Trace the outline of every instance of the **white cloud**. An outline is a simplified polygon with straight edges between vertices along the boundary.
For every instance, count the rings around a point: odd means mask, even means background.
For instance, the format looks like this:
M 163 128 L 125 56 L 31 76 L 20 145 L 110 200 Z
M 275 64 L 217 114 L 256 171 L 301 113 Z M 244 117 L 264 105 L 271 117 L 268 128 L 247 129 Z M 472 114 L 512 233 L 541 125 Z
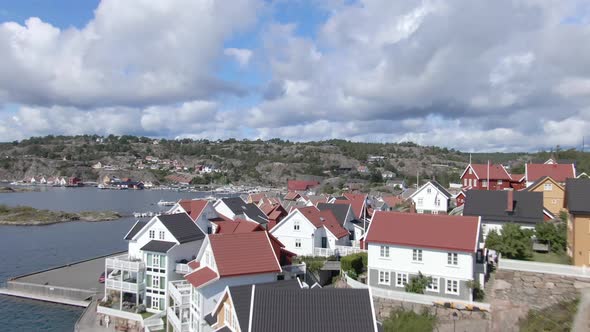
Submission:
M 252 56 L 253 52 L 252 51 L 248 49 L 230 48 L 226 48 L 223 53 L 227 56 L 233 57 L 238 63 L 241 67 L 244 67 L 248 65 Z

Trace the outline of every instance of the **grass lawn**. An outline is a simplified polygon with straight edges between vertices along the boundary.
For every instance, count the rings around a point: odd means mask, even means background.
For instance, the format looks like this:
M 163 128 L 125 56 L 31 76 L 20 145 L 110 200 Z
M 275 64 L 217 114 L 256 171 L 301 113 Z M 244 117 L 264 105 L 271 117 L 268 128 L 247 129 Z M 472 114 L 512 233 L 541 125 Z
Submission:
M 530 310 L 526 318 L 520 321 L 520 331 L 523 332 L 552 331 L 559 332 L 563 331 L 564 332 L 571 330 L 579 301 L 578 299 L 571 301 L 564 301 L 549 307 L 542 310 Z
M 566 253 L 561 254 L 557 254 L 552 252 L 546 253 L 539 253 L 535 252 L 534 251 L 532 260 L 534 261 L 548 263 L 560 264 L 571 265 L 571 260 L 569 256 L 568 257 Z
M 154 313 L 148 312 L 147 311 L 145 312 L 140 314 L 144 320 L 145 319 L 151 317 L 153 314 L 154 316 Z

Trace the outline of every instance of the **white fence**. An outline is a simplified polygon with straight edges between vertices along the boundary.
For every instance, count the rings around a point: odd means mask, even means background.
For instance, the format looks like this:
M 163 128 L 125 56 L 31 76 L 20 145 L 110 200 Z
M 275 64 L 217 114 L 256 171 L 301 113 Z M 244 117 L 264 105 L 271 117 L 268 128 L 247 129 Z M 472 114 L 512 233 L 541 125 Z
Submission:
M 470 306 L 477 307 L 481 310 L 491 311 L 491 306 L 489 303 L 485 303 L 459 300 L 447 298 L 428 295 L 412 293 L 397 291 L 387 290 L 375 287 L 370 287 L 373 296 L 388 299 L 405 302 L 418 303 L 418 304 L 431 305 L 437 303 L 441 304 L 450 302 L 456 305 Z
M 133 259 L 128 256 L 129 255 L 124 254 L 119 256 L 111 257 L 106 258 L 106 266 L 107 268 L 123 270 L 134 271 L 139 271 L 145 269 L 145 265 L 142 261 Z
M 126 282 L 118 280 L 108 279 L 107 277 L 105 285 L 107 289 L 121 290 L 124 291 L 135 293 L 137 293 L 144 288 L 144 284 L 142 283 L 136 283 Z
M 188 264 L 177 263 L 175 268 L 176 272 L 176 273 L 184 275 L 185 274 L 187 274 L 191 272 L 190 268 L 189 268 Z
M 500 258 L 498 267 L 499 269 L 521 271 L 537 273 L 552 274 L 575 277 L 590 278 L 590 268 L 567 265 L 525 261 Z
M 366 284 L 360 282 L 349 277 L 348 275 L 344 274 L 346 282 L 351 288 L 362 289 L 366 289 L 370 287 Z
M 334 249 L 328 248 L 314 248 L 314 256 L 318 256 L 327 257 L 337 255 L 342 256 L 346 256 L 352 254 L 363 252 L 366 252 L 366 250 L 358 248 L 359 247 L 341 246 L 335 246 L 335 248 Z

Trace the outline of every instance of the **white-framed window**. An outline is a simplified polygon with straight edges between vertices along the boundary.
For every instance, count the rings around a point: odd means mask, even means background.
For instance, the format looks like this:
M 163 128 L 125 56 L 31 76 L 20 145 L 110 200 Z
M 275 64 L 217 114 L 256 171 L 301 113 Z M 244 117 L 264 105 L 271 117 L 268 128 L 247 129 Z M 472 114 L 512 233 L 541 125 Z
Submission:
M 484 187 L 488 187 L 488 181 L 486 180 L 482 180 L 482 186 Z
M 149 230 L 149 237 L 150 239 L 154 239 L 155 237 L 155 230 Z
M 446 281 L 446 293 L 448 294 L 452 294 L 459 295 L 459 282 L 458 280 L 448 279 Z
M 224 307 L 224 323 L 229 326 L 231 326 L 232 318 L 231 312 L 231 308 L 229 304 L 225 302 Z
M 501 180 L 497 180 L 497 185 L 502 185 L 503 181 Z
M 300 229 L 300 224 L 298 220 L 295 220 L 293 226 L 294 231 L 299 231 Z
M 158 288 L 159 290 L 160 286 L 160 277 L 158 276 L 152 276 L 152 288 Z
M 153 309 L 160 310 L 159 306 L 160 302 L 160 299 L 157 297 L 153 297 L 152 295 L 151 300 L 151 308 Z
M 388 271 L 379 271 L 379 280 L 378 282 L 379 284 L 390 285 L 390 272 Z
M 469 171 L 469 174 L 473 174 L 472 168 L 470 166 L 468 173 Z
M 438 214 L 438 210 L 433 210 L 432 209 L 431 214 Z
M 413 249 L 412 261 L 413 260 L 415 262 L 422 262 L 422 250 L 420 249 Z
M 397 272 L 396 275 L 396 286 L 401 287 L 405 287 L 405 286 L 408 282 L 408 274 L 406 273 Z
M 466 179 L 464 179 L 464 186 L 468 186 L 468 180 Z
M 417 204 L 418 206 L 422 206 L 423 204 L 423 198 L 418 198 L 417 200 Z
M 301 248 L 301 239 L 295 239 L 295 247 L 297 248 Z
M 430 291 L 438 292 L 439 290 L 439 277 L 431 277 L 431 283 L 427 285 L 426 289 Z
M 156 254 L 152 255 L 152 266 L 157 267 L 161 266 L 160 265 L 160 255 Z
M 381 246 L 380 249 L 380 257 L 387 258 L 389 258 L 389 247 L 387 246 Z
M 160 240 L 164 240 L 165 238 L 165 231 L 161 230 L 159 232 L 159 238 Z
M 431 192 L 431 188 L 427 188 L 427 193 L 430 194 Z
M 421 209 L 417 209 L 417 213 L 419 214 L 423 214 L 424 212 L 425 211 Z
M 552 188 L 552 183 L 545 183 L 544 186 L 544 191 L 552 191 L 553 187 Z
M 456 253 L 448 253 L 447 260 L 447 264 L 450 265 L 458 265 L 458 254 Z
M 468 179 L 468 185 L 471 186 L 472 186 L 472 179 Z
M 435 200 L 435 204 L 436 206 L 440 206 L 441 202 L 440 198 L 436 198 Z

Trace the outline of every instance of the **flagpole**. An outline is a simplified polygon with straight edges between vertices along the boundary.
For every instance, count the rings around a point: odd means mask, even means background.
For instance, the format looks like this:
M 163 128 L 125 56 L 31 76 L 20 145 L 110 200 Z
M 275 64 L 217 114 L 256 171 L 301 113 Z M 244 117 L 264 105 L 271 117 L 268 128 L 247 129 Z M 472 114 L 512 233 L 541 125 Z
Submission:
M 487 172 L 487 190 L 489 190 L 490 186 L 490 162 L 488 159 Z

